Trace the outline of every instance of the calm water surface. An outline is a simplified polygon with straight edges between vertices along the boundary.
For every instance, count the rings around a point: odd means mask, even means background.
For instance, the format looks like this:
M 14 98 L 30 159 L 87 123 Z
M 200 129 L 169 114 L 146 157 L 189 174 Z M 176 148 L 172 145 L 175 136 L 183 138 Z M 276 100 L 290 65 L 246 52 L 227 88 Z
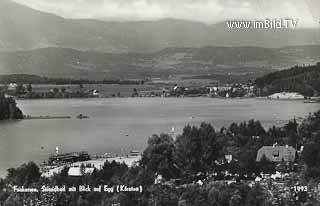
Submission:
M 203 121 L 210 122 L 217 128 L 228 125 L 233 122 L 240 122 L 254 118 L 261 121 L 265 127 L 283 124 L 294 117 L 303 117 L 320 109 L 320 104 L 305 104 L 301 101 L 279 101 L 248 99 L 221 99 L 199 98 L 112 98 L 106 99 L 35 100 L 17 100 L 18 105 L 24 113 L 35 116 L 40 115 L 70 115 L 73 119 L 6 121 L 0 123 L 0 176 L 5 174 L 6 169 L 30 161 L 40 162 L 47 159 L 49 154 L 53 153 L 57 144 L 62 152 L 85 150 L 92 154 L 110 152 L 126 152 L 132 149 L 143 150 L 150 135 L 163 132 L 170 133 L 173 126 L 176 133 L 181 133 L 183 127 L 187 124 L 198 124 Z M 81 113 L 90 116 L 90 119 L 79 119 L 75 117 Z

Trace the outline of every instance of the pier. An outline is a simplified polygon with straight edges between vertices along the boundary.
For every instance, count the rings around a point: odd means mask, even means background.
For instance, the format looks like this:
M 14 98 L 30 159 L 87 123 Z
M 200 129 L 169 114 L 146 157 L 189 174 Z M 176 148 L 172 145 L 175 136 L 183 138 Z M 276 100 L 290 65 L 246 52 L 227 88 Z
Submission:
M 49 115 L 45 116 L 32 116 L 28 115 L 23 118 L 28 120 L 29 119 L 69 119 L 72 117 L 70 116 L 47 116 Z

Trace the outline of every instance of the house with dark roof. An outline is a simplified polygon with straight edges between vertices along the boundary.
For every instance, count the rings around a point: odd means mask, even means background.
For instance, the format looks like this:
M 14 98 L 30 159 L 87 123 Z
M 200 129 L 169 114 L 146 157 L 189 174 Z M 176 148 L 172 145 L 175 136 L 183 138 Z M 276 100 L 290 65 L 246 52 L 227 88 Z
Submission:
M 264 146 L 258 150 L 256 160 L 258 162 L 262 160 L 263 156 L 265 156 L 267 160 L 271 161 L 272 162 L 279 162 L 283 161 L 288 162 L 292 162 L 295 160 L 296 156 L 296 151 L 293 147 L 289 146 L 277 146 L 273 145 L 275 146 Z

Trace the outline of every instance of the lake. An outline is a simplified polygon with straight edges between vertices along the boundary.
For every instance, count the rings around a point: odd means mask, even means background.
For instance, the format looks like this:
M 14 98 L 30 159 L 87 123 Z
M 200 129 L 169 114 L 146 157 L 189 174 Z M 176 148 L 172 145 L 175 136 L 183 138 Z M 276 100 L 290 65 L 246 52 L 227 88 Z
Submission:
M 34 116 L 47 115 L 53 116 L 64 115 L 71 115 L 71 119 L 38 120 L 4 121 L 0 122 L 0 176 L 3 176 L 9 167 L 16 167 L 23 163 L 30 161 L 40 162 L 47 159 L 50 153 L 54 153 L 55 147 L 59 146 L 61 152 L 65 152 L 85 150 L 92 154 L 103 154 L 107 152 L 125 153 L 133 149 L 142 150 L 146 145 L 148 137 L 153 134 L 169 133 L 174 126 L 176 135 L 180 133 L 186 124 L 198 124 L 203 121 L 212 123 L 217 129 L 223 126 L 227 126 L 234 122 L 240 122 L 254 118 L 261 121 L 266 128 L 272 125 L 282 125 L 294 117 L 303 117 L 320 109 L 320 104 L 306 104 L 301 101 L 283 101 L 248 99 L 224 99 L 202 98 L 107 98 L 105 99 L 63 99 L 41 100 L 17 100 L 17 104 L 25 114 Z M 80 114 L 89 115 L 90 119 L 79 119 L 75 117 Z

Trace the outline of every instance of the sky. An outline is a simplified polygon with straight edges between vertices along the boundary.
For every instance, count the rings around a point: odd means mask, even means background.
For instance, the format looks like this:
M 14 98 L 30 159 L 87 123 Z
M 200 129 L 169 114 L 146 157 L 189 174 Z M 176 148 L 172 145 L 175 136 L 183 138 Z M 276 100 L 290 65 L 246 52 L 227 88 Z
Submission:
M 111 20 L 156 20 L 166 18 L 172 18 L 189 20 L 212 24 L 228 20 L 248 19 L 249 20 L 271 18 L 269 19 L 282 18 L 287 18 L 298 19 L 298 25 L 305 27 L 319 25 L 320 17 L 320 0 L 13 0 L 19 3 L 23 4 L 35 9 L 55 14 L 67 18 L 85 18 Z

